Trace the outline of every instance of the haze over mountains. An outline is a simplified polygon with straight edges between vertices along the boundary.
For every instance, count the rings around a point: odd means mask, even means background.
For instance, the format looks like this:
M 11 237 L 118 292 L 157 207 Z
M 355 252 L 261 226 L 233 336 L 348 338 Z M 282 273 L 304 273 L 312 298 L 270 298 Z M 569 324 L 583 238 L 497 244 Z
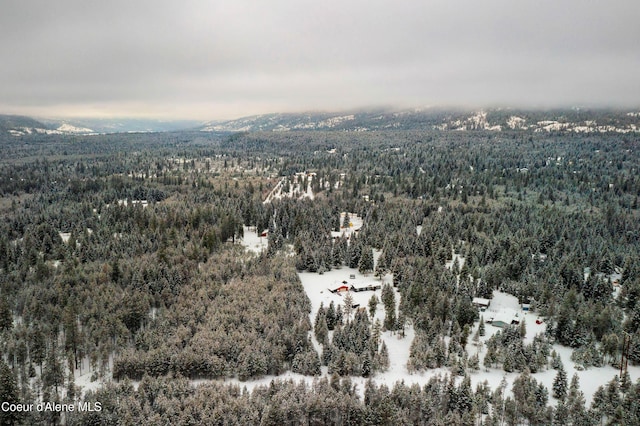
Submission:
M 557 131 L 587 133 L 603 133 L 607 132 L 624 133 L 640 131 L 640 112 L 620 110 L 583 110 L 578 108 L 549 111 L 504 109 L 460 110 L 430 108 L 397 110 L 374 109 L 346 112 L 273 113 L 239 118 L 234 120 L 202 122 L 191 120 L 117 119 L 72 119 L 68 120 L 38 119 L 22 116 L 0 115 L 0 131 L 17 137 L 32 134 L 94 134 L 136 132 L 159 132 L 185 130 L 194 130 L 206 132 L 298 131 L 313 130 L 364 131 L 428 129 L 447 131 L 507 131 L 512 130 L 535 131 Z
M 140 132 L 159 132 L 172 131 L 196 128 L 202 124 L 200 121 L 180 120 L 163 120 L 124 118 L 110 119 L 67 119 L 63 120 L 53 119 L 37 119 L 29 117 L 12 115 L 0 115 L 0 132 L 7 132 L 15 136 L 23 136 L 29 134 L 94 134 Z

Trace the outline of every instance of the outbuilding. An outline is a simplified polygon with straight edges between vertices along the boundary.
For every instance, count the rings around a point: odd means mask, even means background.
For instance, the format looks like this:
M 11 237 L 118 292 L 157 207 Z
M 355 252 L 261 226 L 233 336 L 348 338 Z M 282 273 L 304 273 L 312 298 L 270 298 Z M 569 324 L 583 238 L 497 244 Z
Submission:
M 355 292 L 370 291 L 375 291 L 381 289 L 381 286 L 378 284 L 361 284 L 359 285 L 351 285 L 351 290 Z
M 333 293 L 339 293 L 348 292 L 350 288 L 346 285 L 342 285 L 336 288 L 337 289 L 329 290 Z
M 491 302 L 490 299 L 476 297 L 472 299 L 472 304 L 483 311 L 487 309 L 490 305 Z

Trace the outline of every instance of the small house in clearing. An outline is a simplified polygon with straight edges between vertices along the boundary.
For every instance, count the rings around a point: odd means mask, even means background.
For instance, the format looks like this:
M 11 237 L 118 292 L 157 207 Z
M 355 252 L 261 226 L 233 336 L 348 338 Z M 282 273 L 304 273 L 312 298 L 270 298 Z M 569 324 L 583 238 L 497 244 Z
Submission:
M 495 315 L 487 321 L 487 322 L 496 327 L 503 328 L 508 325 L 517 325 L 521 322 L 517 312 L 509 309 L 505 309 L 495 313 Z
M 329 291 L 333 293 L 338 293 L 348 292 L 350 288 L 346 285 L 344 284 L 332 290 L 330 289 Z
M 490 299 L 476 297 L 472 299 L 472 304 L 483 311 L 487 309 L 490 305 Z
M 351 285 L 351 290 L 355 292 L 370 291 L 375 291 L 381 289 L 381 285 L 377 284 L 373 283 L 375 284 L 367 284 Z

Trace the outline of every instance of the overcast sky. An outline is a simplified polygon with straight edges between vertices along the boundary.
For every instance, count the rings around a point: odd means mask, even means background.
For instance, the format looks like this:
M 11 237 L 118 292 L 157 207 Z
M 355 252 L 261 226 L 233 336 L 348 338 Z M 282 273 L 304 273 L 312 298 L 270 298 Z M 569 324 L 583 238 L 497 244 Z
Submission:
M 640 1 L 528 0 L 366 0 L 269 0 L 187 0 L 177 1 L 154 0 L 1 0 L 0 27 L 0 112 L 52 117 L 77 116 L 137 116 L 167 118 L 222 119 L 259 113 L 319 110 L 343 110 L 371 106 L 419 107 L 426 106 L 514 106 L 537 107 L 570 106 L 640 107 Z

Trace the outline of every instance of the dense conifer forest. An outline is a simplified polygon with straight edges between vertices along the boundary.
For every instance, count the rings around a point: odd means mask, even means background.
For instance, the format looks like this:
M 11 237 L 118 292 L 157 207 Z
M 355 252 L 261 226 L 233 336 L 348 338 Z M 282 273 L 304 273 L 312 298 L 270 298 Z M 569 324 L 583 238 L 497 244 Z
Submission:
M 415 129 L 366 132 L 325 131 L 226 133 L 182 132 L 72 136 L 38 134 L 0 137 L 0 391 L 2 401 L 11 404 L 90 404 L 99 410 L 0 410 L 0 424 L 266 424 L 488 424 L 640 424 L 640 382 L 624 374 L 600 385 L 588 403 L 577 376 L 567 375 L 554 346 L 572 348 L 572 361 L 584 368 L 640 366 L 640 135 L 627 134 L 514 131 L 447 131 Z M 324 274 L 338 268 L 353 268 L 376 277 L 392 274 L 392 284 L 383 286 L 369 306 L 330 305 L 314 312 L 298 273 Z M 486 340 L 486 356 L 469 353 L 466 345 L 484 334 L 486 316 L 472 303 L 474 298 L 491 298 L 496 290 L 512 295 L 546 321 L 546 331 L 525 342 L 526 324 L 509 325 Z M 380 339 L 381 333 L 404 333 L 406 326 L 415 330 L 406 371 L 420 374 L 438 369 L 424 386 L 377 382 L 375 376 L 389 367 L 389 348 Z M 471 378 L 480 368 L 519 374 L 513 383 L 471 383 Z M 362 227 L 348 239 L 338 236 L 343 212 L 362 218 Z M 258 255 L 244 249 L 245 232 L 266 232 L 264 249 Z M 537 371 L 558 370 L 551 389 L 536 380 Z M 300 382 L 276 378 L 288 370 L 311 378 Z M 275 376 L 268 385 L 244 386 L 252 380 Z M 77 385 L 76 378 L 90 372 L 91 384 Z M 354 377 L 366 377 L 364 390 L 351 382 Z M 293 196 L 267 198 L 278 189 Z M 307 189 L 312 197 L 296 196 L 299 188 Z M 374 320 L 376 310 L 385 312 L 383 321 Z

